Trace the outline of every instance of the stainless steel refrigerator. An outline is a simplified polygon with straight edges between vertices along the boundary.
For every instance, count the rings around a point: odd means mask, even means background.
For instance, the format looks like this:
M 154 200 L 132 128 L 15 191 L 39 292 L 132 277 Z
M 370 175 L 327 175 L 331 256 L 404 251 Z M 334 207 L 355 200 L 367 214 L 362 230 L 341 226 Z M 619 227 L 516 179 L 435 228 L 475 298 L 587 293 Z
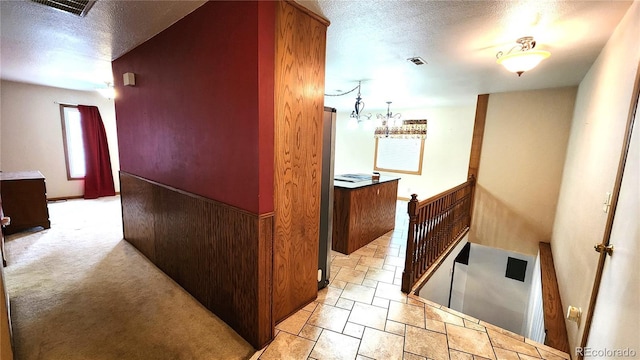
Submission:
M 318 289 L 323 288 L 329 284 L 330 274 L 330 254 L 332 243 L 333 204 L 334 198 L 333 192 L 334 170 L 335 138 L 336 124 L 336 109 L 325 106 L 323 119 L 322 156 L 321 198 L 319 253 L 318 264 Z

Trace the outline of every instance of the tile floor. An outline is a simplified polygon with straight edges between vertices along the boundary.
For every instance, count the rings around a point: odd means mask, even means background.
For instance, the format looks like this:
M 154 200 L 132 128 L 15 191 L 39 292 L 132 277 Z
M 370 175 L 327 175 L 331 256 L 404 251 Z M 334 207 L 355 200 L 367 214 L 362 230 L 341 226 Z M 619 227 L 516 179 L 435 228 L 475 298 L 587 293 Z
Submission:
M 348 256 L 333 251 L 329 286 L 319 291 L 317 299 L 276 326 L 276 336 L 273 342 L 255 354 L 252 359 L 332 359 L 437 360 L 478 359 L 516 360 L 545 359 L 549 360 L 570 359 L 567 354 L 527 339 L 521 336 L 413 295 L 408 296 L 400 291 L 401 277 L 404 266 L 406 223 L 403 218 L 406 205 L 399 202 L 398 221 L 395 229 Z

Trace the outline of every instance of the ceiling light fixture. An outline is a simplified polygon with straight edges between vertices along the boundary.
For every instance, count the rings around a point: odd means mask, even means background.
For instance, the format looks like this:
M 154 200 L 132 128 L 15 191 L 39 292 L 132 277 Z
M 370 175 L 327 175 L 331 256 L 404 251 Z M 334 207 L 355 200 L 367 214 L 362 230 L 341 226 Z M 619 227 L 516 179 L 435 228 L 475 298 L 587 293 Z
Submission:
M 357 119 L 358 123 L 362 121 L 360 117 L 365 117 L 369 120 L 371 118 L 371 114 L 366 114 L 366 115 L 362 113 L 364 109 L 365 105 L 364 101 L 362 101 L 361 94 L 361 81 L 359 81 L 357 87 L 358 91 L 355 104 L 354 109 L 351 114 L 350 117 L 351 118 Z
M 382 137 L 389 137 L 390 133 L 392 133 L 392 130 L 390 130 L 390 125 L 392 129 L 401 126 L 397 124 L 402 114 L 394 114 L 390 111 L 390 107 L 391 101 L 387 101 L 388 106 L 387 115 L 377 114 L 377 119 L 381 120 L 381 125 L 375 128 L 374 136 L 379 138 Z M 393 124 L 390 123 L 393 122 Z
M 96 89 L 102 96 L 108 99 L 114 99 L 116 94 L 115 91 L 114 87 L 111 82 L 106 82 L 106 88 L 100 88 Z
M 542 50 L 533 50 L 536 45 L 536 41 L 530 36 L 520 38 L 516 41 L 517 45 L 511 48 L 506 54 L 500 51 L 496 54 L 497 63 L 503 65 L 508 71 L 516 73 L 520 76 L 526 71 L 530 70 L 537 66 L 542 61 L 550 56 L 550 52 Z

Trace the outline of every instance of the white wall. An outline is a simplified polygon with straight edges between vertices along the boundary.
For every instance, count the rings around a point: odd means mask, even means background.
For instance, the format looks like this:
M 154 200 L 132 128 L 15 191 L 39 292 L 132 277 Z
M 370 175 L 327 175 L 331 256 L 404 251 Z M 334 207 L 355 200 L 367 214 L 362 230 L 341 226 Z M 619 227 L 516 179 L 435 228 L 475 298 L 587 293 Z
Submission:
M 544 313 L 541 276 L 540 257 L 539 251 L 535 261 L 532 277 L 532 281 L 528 305 L 522 334 L 527 338 L 531 339 L 540 343 L 544 343 L 546 336 L 544 322 Z
M 598 255 L 593 249 L 594 244 L 602 242 L 607 216 L 602 209 L 605 193 L 613 190 L 635 77 L 640 59 L 640 43 L 637 38 L 640 33 L 640 4 L 637 0 L 632 5 L 593 65 L 579 86 L 571 129 L 551 243 L 560 293 L 564 308 L 570 305 L 582 308 L 584 312 L 588 307 L 598 259 Z M 637 338 L 638 326 L 634 321 L 617 324 L 616 333 L 601 334 L 604 342 L 613 343 L 616 334 L 628 334 Z M 638 291 L 637 266 L 635 276 L 628 273 L 617 274 L 610 279 L 627 291 Z M 566 322 L 571 350 L 580 344 L 584 326 L 584 321 L 579 325 L 573 322 Z M 634 298 L 635 306 L 622 316 L 638 318 L 638 298 Z M 611 312 L 623 311 L 622 301 L 608 304 Z M 636 241 L 636 251 L 623 256 L 632 256 L 637 264 L 638 254 Z M 599 333 L 595 322 L 590 330 Z M 637 216 L 633 221 L 637 224 Z
M 476 244 L 471 244 L 466 283 L 463 313 L 470 315 L 515 333 L 521 334 L 526 316 L 533 273 L 535 257 L 488 247 Z M 524 282 L 505 277 L 507 262 L 508 257 L 524 260 L 528 262 Z
M 538 242 L 550 242 L 574 105 L 577 87 L 548 89 L 490 94 L 489 98 L 483 142 L 481 153 L 470 235 L 470 242 L 536 256 L 538 249 Z
M 118 176 L 119 166 L 114 101 L 106 99 L 95 91 L 78 91 L 7 81 L 3 80 L 0 84 L 1 109 L 0 114 L 0 158 L 1 170 L 7 172 L 17 171 L 38 170 L 46 177 L 47 198 L 79 196 L 83 195 L 83 180 L 67 180 L 59 105 L 54 102 L 71 104 L 94 105 L 99 108 L 107 135 L 116 191 L 119 191 L 119 180 Z
M 419 292 L 419 296 L 444 306 L 448 306 L 451 286 L 451 277 L 455 259 L 460 252 L 468 242 L 468 233 L 461 240 L 433 274 Z M 461 275 L 456 272 L 455 277 L 462 279 L 464 274 Z M 453 306 L 450 308 L 457 310 L 462 310 L 462 308 Z
M 473 105 L 453 107 L 437 107 L 425 109 L 393 109 L 393 113 L 402 113 L 402 120 L 415 119 L 428 119 L 427 136 L 424 149 L 422 175 L 414 175 L 391 173 L 383 173 L 402 177 L 399 183 L 398 197 L 409 198 L 412 193 L 418 193 L 418 198 L 422 200 L 465 182 L 467 177 L 469 159 L 475 114 L 475 102 Z M 354 173 L 371 173 L 374 167 L 375 141 L 372 128 L 367 129 L 362 125 L 355 129 L 349 128 L 350 113 L 337 112 L 335 164 L 335 174 Z

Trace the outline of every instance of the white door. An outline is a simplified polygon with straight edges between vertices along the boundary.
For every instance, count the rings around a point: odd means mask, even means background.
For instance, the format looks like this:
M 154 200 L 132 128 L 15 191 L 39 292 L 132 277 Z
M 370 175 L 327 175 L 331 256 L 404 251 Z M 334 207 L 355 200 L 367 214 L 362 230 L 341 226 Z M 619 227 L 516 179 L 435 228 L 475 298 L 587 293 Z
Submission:
M 606 259 L 588 341 L 585 349 L 585 359 L 619 359 L 640 358 L 640 192 L 640 132 L 638 126 L 640 119 L 640 112 L 637 106 L 636 115 L 628 156 L 622 179 L 619 198 L 613 224 L 610 242 L 614 247 L 613 255 Z

